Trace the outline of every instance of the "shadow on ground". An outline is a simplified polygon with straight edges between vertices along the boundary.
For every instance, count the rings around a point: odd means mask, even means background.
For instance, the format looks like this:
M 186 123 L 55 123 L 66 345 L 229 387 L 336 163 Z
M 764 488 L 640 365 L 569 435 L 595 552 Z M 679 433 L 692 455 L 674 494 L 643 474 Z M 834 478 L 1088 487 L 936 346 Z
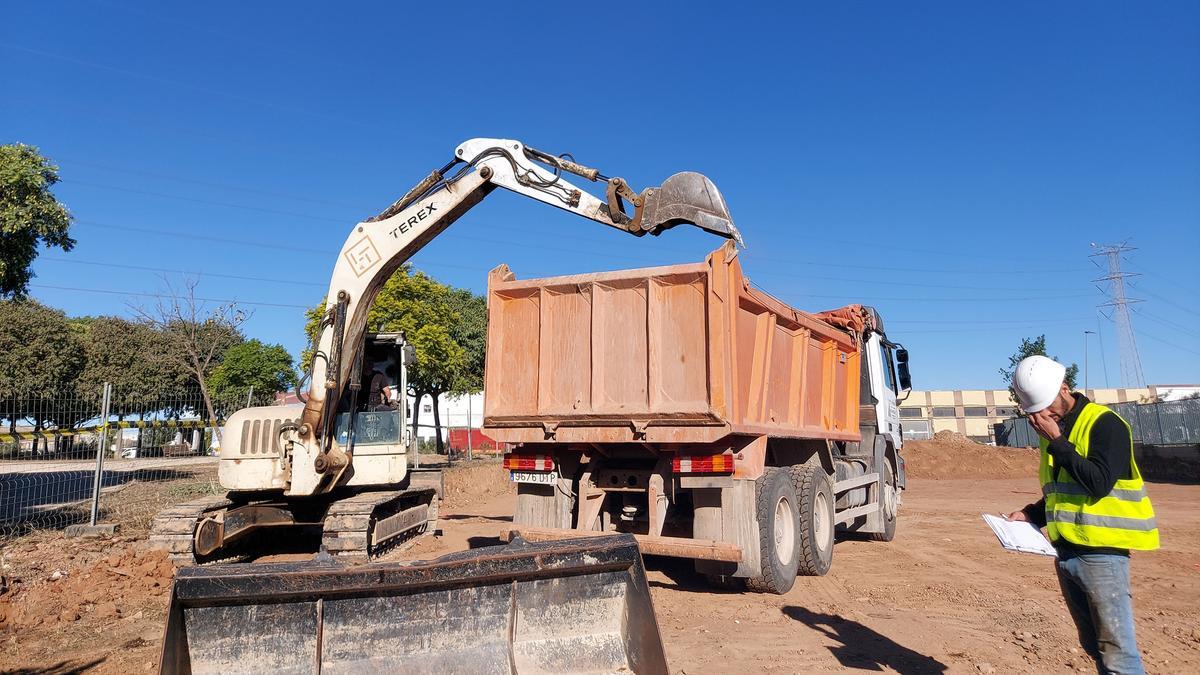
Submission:
M 806 625 L 841 644 L 828 648 L 843 666 L 850 668 L 880 671 L 886 666 L 902 674 L 946 673 L 947 666 L 935 659 L 898 644 L 889 638 L 857 622 L 840 616 L 815 612 L 800 606 L 787 606 L 781 609 L 785 615 Z
M 105 657 L 92 660 L 85 660 L 63 661 L 50 666 L 42 667 L 22 668 L 4 671 L 5 675 L 69 675 L 87 672 L 105 661 Z
M 455 514 L 451 515 L 442 515 L 438 517 L 442 520 L 447 520 L 451 521 L 460 520 L 470 520 L 475 519 L 482 520 L 486 520 L 511 523 L 513 519 L 512 516 L 496 516 L 467 514 Z

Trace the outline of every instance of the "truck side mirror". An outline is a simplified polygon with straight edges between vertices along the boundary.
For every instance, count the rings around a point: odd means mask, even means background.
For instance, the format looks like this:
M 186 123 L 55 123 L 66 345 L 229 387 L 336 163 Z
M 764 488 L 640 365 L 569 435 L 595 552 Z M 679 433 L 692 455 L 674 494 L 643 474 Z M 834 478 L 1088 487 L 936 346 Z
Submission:
M 907 360 L 898 360 L 898 372 L 899 382 L 902 390 L 906 391 L 911 390 L 912 387 L 911 376 Z M 901 352 L 906 354 L 903 349 Z
M 896 359 L 898 363 L 903 364 L 907 364 L 909 360 L 909 356 L 907 350 L 904 348 L 899 348 L 896 353 Z
M 414 345 L 404 345 L 402 353 L 403 365 L 408 366 L 414 365 L 416 361 L 416 353 Z

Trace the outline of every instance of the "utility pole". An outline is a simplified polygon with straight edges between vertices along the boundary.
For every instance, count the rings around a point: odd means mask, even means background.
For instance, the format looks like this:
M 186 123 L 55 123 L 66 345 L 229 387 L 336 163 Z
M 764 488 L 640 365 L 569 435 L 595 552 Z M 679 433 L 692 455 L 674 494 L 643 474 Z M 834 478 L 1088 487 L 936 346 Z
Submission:
M 1094 331 L 1086 330 L 1084 331 L 1085 355 L 1085 388 L 1084 386 L 1085 392 L 1089 387 L 1088 383 L 1089 381 L 1088 352 L 1088 335 L 1097 333 Z
M 1111 299 L 1098 307 L 1111 309 L 1118 336 L 1122 374 L 1122 386 L 1132 388 L 1142 388 L 1145 384 L 1135 337 L 1130 318 L 1129 305 L 1141 300 L 1127 298 L 1125 291 L 1125 279 L 1136 274 L 1121 271 L 1122 254 L 1136 249 L 1124 243 L 1113 245 L 1098 245 L 1093 242 L 1092 247 L 1097 250 L 1090 257 L 1105 257 L 1107 275 L 1093 281 L 1098 282 L 1108 282 L 1108 292 L 1102 289 Z

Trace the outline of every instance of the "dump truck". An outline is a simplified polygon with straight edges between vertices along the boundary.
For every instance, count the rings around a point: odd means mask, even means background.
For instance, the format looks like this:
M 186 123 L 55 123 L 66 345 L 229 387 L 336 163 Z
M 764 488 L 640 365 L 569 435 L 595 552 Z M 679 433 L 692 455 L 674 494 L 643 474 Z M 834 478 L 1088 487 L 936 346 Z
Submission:
M 905 478 L 898 400 L 911 389 L 907 350 L 887 338 L 880 313 L 861 304 L 821 313 L 800 312 L 753 286 L 743 274 L 736 248 L 729 241 L 700 263 L 519 281 L 504 264 L 489 273 L 484 432 L 501 443 L 515 444 L 503 462 L 518 490 L 514 523 L 502 533 L 534 541 L 610 533 L 633 533 L 644 553 L 695 559 L 695 569 L 720 584 L 784 594 L 799 575 L 824 575 L 831 566 L 836 529 L 888 542 L 894 537 Z

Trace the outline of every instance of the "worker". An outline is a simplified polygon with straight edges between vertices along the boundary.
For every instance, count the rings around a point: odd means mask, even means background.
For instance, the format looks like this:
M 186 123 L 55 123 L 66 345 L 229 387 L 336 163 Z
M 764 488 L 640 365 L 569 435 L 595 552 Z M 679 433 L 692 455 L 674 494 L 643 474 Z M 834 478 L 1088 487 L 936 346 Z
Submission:
M 372 411 L 384 411 L 396 409 L 395 384 L 395 366 L 388 361 L 376 363 L 369 383 L 368 392 L 368 409 Z
M 1130 550 L 1151 550 L 1159 548 L 1159 537 L 1154 512 L 1134 458 L 1131 428 L 1117 413 L 1074 391 L 1065 382 L 1066 367 L 1045 356 L 1031 356 L 1019 362 L 1012 380 L 1018 403 L 1041 438 L 1040 478 L 1044 499 L 1006 516 L 1010 520 L 1028 521 L 1046 529 L 1057 552 L 1056 569 L 1063 596 L 1077 629 L 1082 647 L 1096 662 L 1099 673 L 1144 673 L 1142 662 L 1136 643 L 1129 570 Z

